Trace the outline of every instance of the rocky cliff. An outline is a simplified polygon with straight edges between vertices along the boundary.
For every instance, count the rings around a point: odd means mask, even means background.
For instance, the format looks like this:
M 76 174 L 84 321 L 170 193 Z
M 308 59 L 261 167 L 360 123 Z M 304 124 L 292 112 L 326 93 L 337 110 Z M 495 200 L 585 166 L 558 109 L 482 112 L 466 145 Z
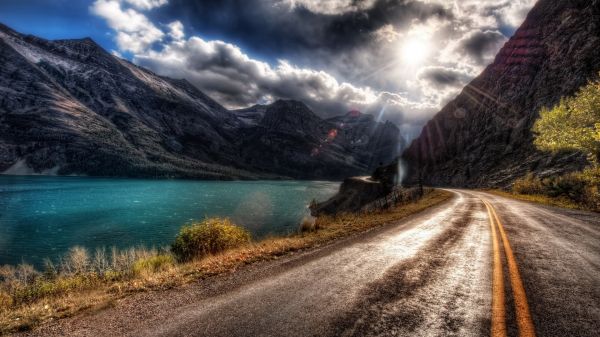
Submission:
M 345 136 L 346 132 L 331 121 L 323 120 L 299 102 L 277 102 L 269 106 L 257 106 L 240 111 L 229 111 L 184 80 L 176 80 L 160 76 L 108 53 L 90 39 L 49 41 L 32 36 L 25 36 L 0 24 L 0 147 L 0 173 L 26 174 L 30 173 L 152 177 L 186 177 L 210 179 L 251 178 L 338 178 L 367 172 L 373 168 L 373 163 L 390 158 L 369 155 L 363 145 L 356 147 L 352 140 L 360 135 Z M 388 130 L 385 137 L 367 137 L 367 147 L 396 148 L 399 137 L 396 127 L 371 121 L 364 132 L 381 126 Z
M 506 186 L 515 178 L 531 171 L 543 176 L 580 168 L 585 162 L 581 155 L 572 153 L 551 154 L 538 152 L 532 144 L 533 136 L 530 130 L 542 107 L 550 107 L 558 103 L 561 97 L 571 95 L 589 80 L 597 78 L 600 67 L 600 0 L 540 0 L 530 12 L 522 25 L 500 51 L 493 62 L 452 101 L 443 108 L 424 128 L 421 134 L 402 155 L 409 169 L 406 182 L 416 183 L 421 175 L 425 184 L 461 186 Z

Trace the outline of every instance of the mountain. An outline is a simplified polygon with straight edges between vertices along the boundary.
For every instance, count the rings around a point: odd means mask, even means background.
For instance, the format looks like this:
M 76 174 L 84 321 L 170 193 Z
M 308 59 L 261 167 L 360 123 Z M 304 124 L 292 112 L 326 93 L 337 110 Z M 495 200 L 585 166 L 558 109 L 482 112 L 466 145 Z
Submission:
M 26 36 L 0 24 L 0 173 L 25 174 L 36 173 L 104 176 L 171 177 L 213 179 L 298 178 L 340 178 L 348 174 L 364 173 L 372 168 L 363 151 L 343 142 L 344 137 L 329 140 L 328 135 L 335 127 L 334 123 L 320 118 L 299 102 L 277 102 L 269 106 L 258 106 L 238 111 L 229 111 L 185 80 L 177 80 L 161 76 L 110 54 L 90 39 L 48 41 L 32 36 Z M 396 148 L 399 137 L 392 132 L 384 142 L 388 148 Z
M 562 97 L 571 95 L 590 80 L 597 78 L 600 70 L 600 0 L 561 1 L 549 0 L 540 0 L 530 12 L 522 25 L 500 51 L 493 62 L 452 101 L 445 106 L 423 129 L 420 135 L 403 154 L 403 160 L 409 167 L 406 182 L 416 183 L 421 175 L 424 183 L 435 185 L 470 186 L 507 186 L 514 179 L 528 172 L 533 172 L 541 176 L 560 173 L 581 168 L 585 163 L 583 156 L 575 153 L 548 154 L 537 151 L 533 145 L 533 135 L 530 130 L 542 107 L 551 107 L 559 102 Z M 386 170 L 395 173 L 394 166 Z
M 304 104 L 297 101 L 278 101 L 270 105 L 253 107 L 236 111 L 245 124 L 240 133 L 242 141 L 238 144 L 242 150 L 241 160 L 252 170 L 262 172 L 276 172 L 290 176 L 302 178 L 320 177 L 337 178 L 369 172 L 382 163 L 390 163 L 403 144 L 397 127 L 390 123 L 378 123 L 369 115 L 353 112 L 326 120 L 321 119 Z
M 343 130 L 345 138 L 351 145 L 352 150 L 359 161 L 363 162 L 369 167 L 376 167 L 393 161 L 400 151 L 406 147 L 405 140 L 401 137 L 399 129 L 392 123 L 388 121 L 383 123 L 375 121 L 374 115 L 364 114 L 358 111 L 351 111 L 346 114 L 328 119 L 329 123 L 334 123 L 339 129 Z M 398 142 L 393 142 L 394 138 Z

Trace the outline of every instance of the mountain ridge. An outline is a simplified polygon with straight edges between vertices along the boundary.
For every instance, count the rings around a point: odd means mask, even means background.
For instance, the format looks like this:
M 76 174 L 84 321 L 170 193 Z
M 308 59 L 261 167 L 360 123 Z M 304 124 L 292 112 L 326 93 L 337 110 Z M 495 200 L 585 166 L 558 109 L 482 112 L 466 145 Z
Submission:
M 89 38 L 51 41 L 16 32 L 5 25 L 0 25 L 0 58 L 5 66 L 0 71 L 0 172 L 19 172 L 38 173 L 75 174 L 103 176 L 165 177 L 216 179 L 300 178 L 305 179 L 339 179 L 348 174 L 362 174 L 374 168 L 371 163 L 382 158 L 367 161 L 365 156 L 373 156 L 347 142 L 346 131 L 319 117 L 303 103 L 279 101 L 260 109 L 270 112 L 266 120 L 258 113 L 252 123 L 238 111 L 229 111 L 186 80 L 165 77 L 110 54 Z M 398 144 L 400 131 L 388 132 L 385 139 L 368 134 L 369 142 Z M 268 129 L 269 122 L 271 139 L 261 137 L 260 132 Z M 299 129 L 291 126 L 299 121 L 308 123 Z M 337 136 L 328 139 L 333 129 Z M 266 152 L 274 157 L 261 158 Z M 373 122 L 371 126 L 376 129 L 380 123 Z

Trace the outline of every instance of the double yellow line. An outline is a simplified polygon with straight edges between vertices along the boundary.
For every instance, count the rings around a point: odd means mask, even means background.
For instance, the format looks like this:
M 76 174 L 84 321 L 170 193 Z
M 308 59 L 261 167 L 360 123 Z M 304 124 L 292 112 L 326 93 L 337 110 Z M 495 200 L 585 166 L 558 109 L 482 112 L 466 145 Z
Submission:
M 502 241 L 508 267 L 510 282 L 513 295 L 518 329 L 520 337 L 535 337 L 535 330 L 531 316 L 523 283 L 520 275 L 515 257 L 502 224 L 493 206 L 488 202 L 483 200 L 488 212 L 492 232 L 493 258 L 492 291 L 492 310 L 491 337 L 507 337 L 506 322 L 504 280 L 498 232 Z

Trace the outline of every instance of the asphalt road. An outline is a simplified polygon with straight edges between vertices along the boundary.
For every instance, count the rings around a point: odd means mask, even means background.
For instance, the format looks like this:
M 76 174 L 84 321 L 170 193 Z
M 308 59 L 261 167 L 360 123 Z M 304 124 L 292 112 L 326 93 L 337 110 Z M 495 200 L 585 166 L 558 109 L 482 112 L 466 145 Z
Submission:
M 457 195 L 448 202 L 385 227 L 275 262 L 257 264 L 228 276 L 215 278 L 182 289 L 134 295 L 112 308 L 46 325 L 25 335 L 39 336 L 518 336 L 598 336 L 600 332 L 600 216 L 596 214 L 541 206 L 474 191 L 452 190 Z

